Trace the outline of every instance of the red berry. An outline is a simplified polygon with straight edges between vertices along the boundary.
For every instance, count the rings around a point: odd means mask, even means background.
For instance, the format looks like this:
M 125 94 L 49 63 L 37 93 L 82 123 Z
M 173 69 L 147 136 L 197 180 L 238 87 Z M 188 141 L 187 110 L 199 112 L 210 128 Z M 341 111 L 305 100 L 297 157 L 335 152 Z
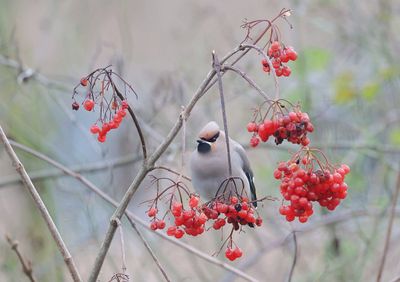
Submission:
M 121 103 L 122 110 L 123 109 L 128 109 L 129 106 L 127 101 L 125 100 L 124 99 Z
M 90 129 L 90 131 L 92 134 L 96 134 L 100 132 L 100 128 L 96 125 L 92 125 Z
M 260 138 L 263 142 L 266 142 L 268 140 L 269 136 L 269 135 L 265 127 L 264 123 L 263 123 L 259 125 L 258 130 L 258 134 Z
M 269 67 L 268 61 L 266 59 L 262 59 L 262 61 L 261 62 L 264 67 Z
M 192 208 L 194 208 L 198 206 L 199 201 L 198 197 L 194 196 L 191 196 L 189 202 L 189 206 Z
M 287 77 L 290 76 L 291 72 L 291 70 L 288 66 L 284 66 L 282 69 L 282 75 Z
M 250 146 L 253 147 L 257 147 L 260 141 L 259 138 L 258 138 L 255 136 L 253 136 L 250 140 Z
M 79 105 L 75 100 L 72 104 L 72 109 L 76 111 L 79 109 Z
M 236 196 L 232 196 L 231 199 L 231 204 L 237 204 L 238 202 L 238 198 Z
M 112 120 L 113 121 L 111 121 L 108 123 L 110 127 L 110 129 L 115 129 L 119 127 L 119 123 L 116 123 L 116 122 Z
M 149 217 L 153 217 L 157 214 L 158 210 L 155 208 L 150 208 L 148 212 L 147 213 Z
M 289 59 L 290 60 L 295 61 L 297 58 L 297 53 L 292 49 L 288 49 L 291 47 L 288 47 L 287 56 Z
M 256 218 L 256 221 L 255 222 L 257 226 L 261 226 L 263 221 L 261 217 Z
M 122 110 L 119 110 L 117 114 L 118 115 L 122 118 L 126 116 L 126 112 L 123 108 Z
M 308 218 L 308 216 L 300 216 L 299 218 L 299 222 L 303 223 L 307 222 Z
M 242 252 L 240 248 L 236 247 L 233 252 L 233 254 L 234 254 L 236 258 L 238 258 L 242 256 Z
M 350 172 L 350 167 L 348 165 L 344 164 L 343 165 L 342 163 L 341 167 L 344 171 L 346 175 L 347 174 Z
M 278 51 L 281 47 L 280 43 L 277 41 L 276 41 L 272 43 L 270 47 L 270 48 L 272 52 Z
M 88 81 L 86 77 L 85 77 L 80 80 L 80 84 L 85 87 L 86 85 L 87 87 Z
M 161 220 L 157 221 L 157 229 L 164 229 L 166 224 L 165 225 L 165 221 L 164 220 Z
M 267 66 L 263 66 L 263 71 L 269 73 L 270 71 L 270 66 L 269 65 Z
M 154 220 L 152 223 L 151 221 L 150 228 L 153 230 L 157 230 L 157 224 Z
M 167 235 L 170 236 L 174 236 L 176 234 L 177 228 L 176 226 L 170 226 L 167 230 Z
M 257 130 L 257 124 L 253 122 L 251 122 L 247 124 L 247 128 L 248 132 L 256 132 Z
M 179 229 L 177 230 L 176 230 L 175 234 L 175 238 L 179 239 L 183 237 L 184 233 L 183 230 Z
M 282 172 L 280 170 L 276 169 L 273 174 L 275 179 L 281 179 L 282 175 Z
M 87 100 L 86 99 L 84 103 L 84 107 L 87 111 L 91 111 L 94 107 L 94 101 L 92 99 L 88 99 Z
M 98 139 L 99 142 L 104 143 L 106 140 L 106 135 L 104 134 L 105 135 L 100 134 L 97 139 Z

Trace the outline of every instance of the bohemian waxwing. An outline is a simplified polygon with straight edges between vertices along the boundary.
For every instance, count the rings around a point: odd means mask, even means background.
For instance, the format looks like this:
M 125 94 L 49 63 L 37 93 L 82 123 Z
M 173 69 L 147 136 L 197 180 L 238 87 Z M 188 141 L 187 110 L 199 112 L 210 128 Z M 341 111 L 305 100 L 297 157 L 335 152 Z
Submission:
M 192 182 L 194 188 L 198 194 L 206 200 L 215 199 L 217 191 L 219 197 L 223 192 L 226 199 L 231 195 L 236 195 L 235 191 L 241 195 L 243 187 L 245 192 L 243 195 L 247 195 L 253 201 L 257 200 L 255 186 L 253 180 L 253 175 L 248 158 L 244 149 L 240 144 L 230 138 L 229 139 L 231 158 L 232 176 L 237 179 L 229 182 L 226 190 L 223 183 L 229 176 L 225 132 L 221 131 L 217 123 L 212 121 L 205 125 L 199 134 L 199 138 L 196 150 L 191 154 L 190 163 Z M 256 207 L 258 203 L 255 202 L 252 204 Z

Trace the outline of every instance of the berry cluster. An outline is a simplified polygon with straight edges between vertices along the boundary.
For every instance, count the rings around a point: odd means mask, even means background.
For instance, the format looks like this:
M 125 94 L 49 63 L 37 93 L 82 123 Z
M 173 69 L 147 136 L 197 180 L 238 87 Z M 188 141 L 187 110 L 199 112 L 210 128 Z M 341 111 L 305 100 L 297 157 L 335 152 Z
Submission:
M 99 116 L 95 124 L 90 127 L 90 132 L 94 134 L 98 134 L 97 138 L 99 142 L 105 142 L 107 134 L 110 130 L 118 128 L 123 119 L 127 113 L 126 111 L 129 107 L 125 97 L 127 93 L 132 92 L 136 94 L 131 86 L 117 74 L 107 67 L 108 68 L 99 68 L 81 79 L 79 84 L 74 88 L 74 92 L 72 96 L 73 101 L 72 105 L 72 109 L 76 111 L 80 109 L 80 105 L 76 100 L 76 96 L 83 94 L 84 98 L 82 103 L 84 110 L 91 112 L 95 110 L 95 106 L 99 108 Z M 120 92 L 117 87 L 117 83 L 123 85 L 124 93 Z
M 317 149 L 303 148 L 296 156 L 287 162 L 280 162 L 274 173 L 274 177 L 281 181 L 280 190 L 284 200 L 291 202 L 286 205 L 282 205 L 279 210 L 280 214 L 284 215 L 287 221 L 292 221 L 297 217 L 301 223 L 306 222 L 313 213 L 313 206 L 312 202 L 318 202 L 320 206 L 325 207 L 329 210 L 334 210 L 347 195 L 347 185 L 344 181 L 345 176 L 350 172 L 350 168 L 344 164 L 336 168 L 328 164 L 322 165 L 313 152 Z M 302 153 L 305 153 L 300 162 L 299 155 Z M 314 168 L 316 163 L 319 169 Z
M 239 247 L 237 247 L 234 249 L 228 247 L 225 252 L 225 257 L 232 261 L 236 259 L 241 257 L 243 253 Z
M 242 251 L 237 246 L 233 248 L 234 243 L 232 238 L 234 231 L 241 230 L 241 226 L 248 225 L 251 227 L 262 226 L 262 220 L 259 216 L 255 217 L 255 211 L 248 199 L 244 197 L 231 196 L 227 202 L 220 199 L 216 199 L 204 204 L 200 204 L 200 199 L 197 195 L 189 194 L 188 206 L 186 210 L 182 202 L 172 201 L 169 209 L 162 219 L 157 218 L 158 209 L 154 207 L 160 198 L 156 198 L 149 210 L 148 209 L 147 214 L 151 219 L 150 228 L 153 230 L 164 229 L 166 225 L 164 219 L 169 212 L 173 217 L 173 224 L 167 228 L 166 232 L 168 236 L 173 236 L 178 239 L 183 237 L 186 234 L 192 236 L 197 236 L 202 234 L 209 229 L 219 230 L 230 223 L 232 227 L 231 233 L 225 242 L 228 242 L 225 256 L 230 260 L 234 260 L 242 256 Z M 211 224 L 209 228 L 205 227 L 207 222 Z
M 307 136 L 307 133 L 313 132 L 314 128 L 307 113 L 303 113 L 298 108 L 285 114 L 279 111 L 279 115 L 273 112 L 272 118 L 268 119 L 266 118 L 257 124 L 255 121 L 248 123 L 247 128 L 248 132 L 253 133 L 250 143 L 251 147 L 256 147 L 260 141 L 267 142 L 269 137 L 273 136 L 277 145 L 281 144 L 285 140 L 294 144 L 301 144 L 302 146 L 306 146 L 311 142 Z
M 278 77 L 283 76 L 289 77 L 291 73 L 291 69 L 287 66 L 283 64 L 291 61 L 295 61 L 297 58 L 297 54 L 292 47 L 288 46 L 284 46 L 278 41 L 274 41 L 270 46 L 268 50 L 268 55 L 271 61 L 272 66 L 275 70 L 275 72 Z M 262 63 L 264 72 L 270 73 L 271 68 L 267 60 L 263 58 Z
M 232 196 L 229 203 L 225 203 L 221 201 L 217 200 L 213 202 L 208 206 L 204 207 L 203 209 L 208 218 L 214 220 L 213 228 L 217 230 L 224 226 L 227 223 L 231 224 L 234 230 L 239 230 L 241 225 L 249 225 L 250 227 L 254 227 L 254 225 L 261 226 L 262 224 L 262 219 L 259 217 L 256 218 L 254 214 L 255 210 L 254 209 L 246 197 L 241 197 L 241 201 L 237 196 Z
M 117 104 L 114 108 L 118 109 L 113 115 L 110 121 L 108 122 L 102 122 L 102 124 L 101 128 L 96 124 L 92 125 L 89 131 L 93 134 L 98 134 L 98 141 L 102 143 L 106 141 L 106 136 L 109 131 L 113 129 L 117 129 L 125 116 L 127 115 L 126 111 L 128 108 L 128 104 L 124 99 L 119 106 Z

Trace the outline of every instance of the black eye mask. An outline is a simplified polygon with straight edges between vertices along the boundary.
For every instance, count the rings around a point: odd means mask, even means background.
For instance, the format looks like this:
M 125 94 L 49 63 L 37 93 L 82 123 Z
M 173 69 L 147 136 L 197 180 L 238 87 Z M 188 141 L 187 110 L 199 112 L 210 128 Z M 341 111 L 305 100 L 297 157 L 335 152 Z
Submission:
M 201 139 L 205 141 L 213 143 L 214 142 L 218 139 L 220 133 L 218 131 L 214 136 L 208 139 L 202 138 Z

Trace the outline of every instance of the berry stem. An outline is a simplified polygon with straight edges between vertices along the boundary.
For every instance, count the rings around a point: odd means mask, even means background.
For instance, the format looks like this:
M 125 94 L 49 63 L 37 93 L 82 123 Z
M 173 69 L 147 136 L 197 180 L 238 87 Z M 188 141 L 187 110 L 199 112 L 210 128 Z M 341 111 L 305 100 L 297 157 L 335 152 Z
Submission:
M 381 281 L 383 271 L 389 247 L 390 239 L 394 220 L 396 211 L 396 207 L 398 199 L 400 192 L 400 172 L 398 172 L 397 177 L 396 189 L 392 200 L 392 204 L 390 212 L 389 223 L 387 229 L 386 235 L 383 252 L 381 260 L 377 277 L 377 282 Z

